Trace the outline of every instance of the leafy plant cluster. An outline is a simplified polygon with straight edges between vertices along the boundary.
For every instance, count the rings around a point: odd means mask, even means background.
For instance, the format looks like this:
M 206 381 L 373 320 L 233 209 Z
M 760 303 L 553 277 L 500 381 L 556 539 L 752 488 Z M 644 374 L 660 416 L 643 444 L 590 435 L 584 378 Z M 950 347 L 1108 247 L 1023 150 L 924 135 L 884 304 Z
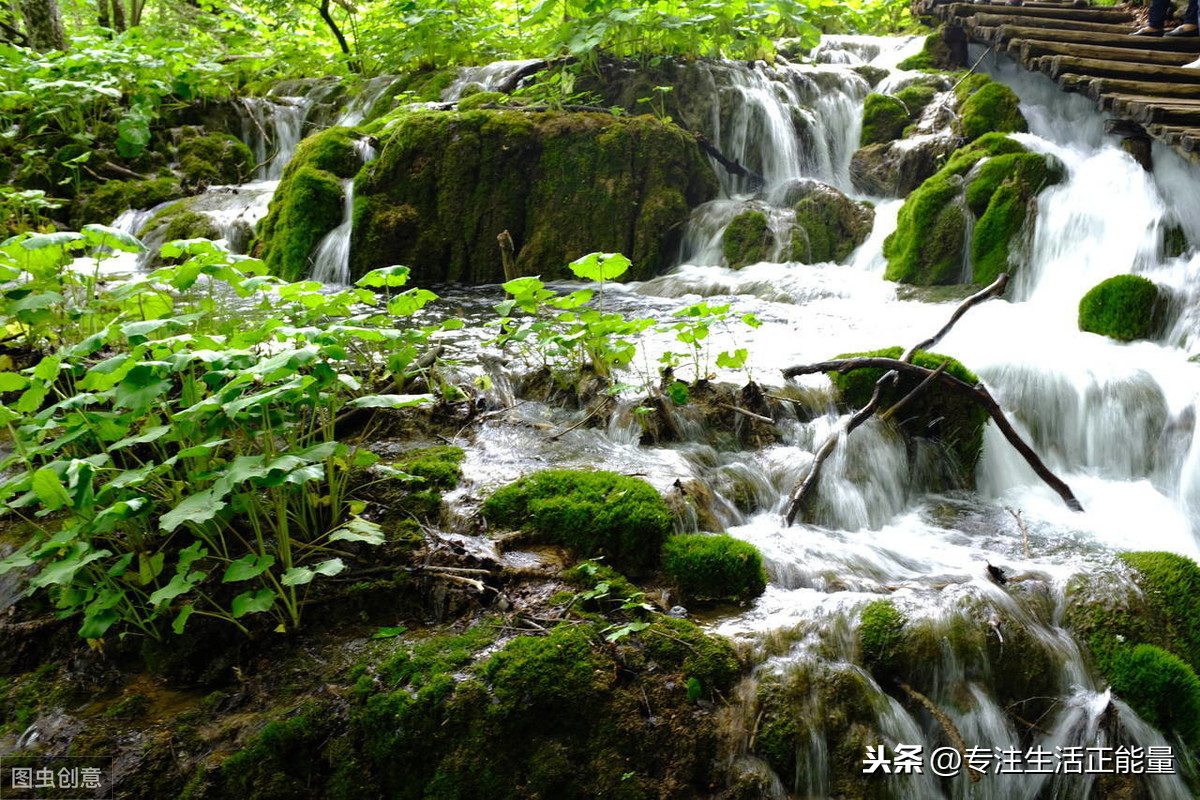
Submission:
M 346 490 L 351 469 L 371 466 L 378 458 L 335 439 L 337 416 L 346 409 L 408 406 L 426 401 L 428 396 L 371 394 L 368 387 L 393 379 L 399 384 L 435 328 L 414 325 L 405 320 L 436 297 L 430 291 L 403 288 L 408 270 L 394 267 L 366 274 L 355 288 L 324 295 L 316 282 L 287 283 L 266 275 L 262 262 L 228 253 L 208 240 L 185 240 L 164 245 L 162 255 L 181 262 L 115 285 L 99 281 L 104 248 L 136 252 L 145 248 L 137 239 L 115 229 L 92 225 L 81 231 L 19 236 L 0 245 L 0 311 L 9 341 L 22 343 L 29 367 L 0 372 L 0 419 L 11 441 L 11 452 L 1 463 L 0 510 L 31 523 L 37 534 L 0 564 L 0 574 L 31 567 L 30 591 L 45 593 L 62 616 L 82 615 L 81 636 L 96 640 L 114 627 L 159 639 L 169 629 L 180 634 L 193 614 L 219 618 L 247 632 L 251 613 L 269 614 L 280 632 L 298 627 L 312 580 L 340 573 L 368 547 L 384 543 L 384 534 Z M 74 256 L 85 250 L 97 253 L 95 270 L 81 269 Z M 223 312 L 234 295 L 242 299 L 236 313 Z M 373 289 L 387 290 L 386 306 Z
M 630 366 L 638 352 L 638 336 L 648 330 L 669 334 L 685 347 L 684 353 L 664 352 L 658 362 L 673 371 L 681 367 L 689 368 L 695 381 L 708 377 L 714 363 L 709 336 L 715 328 L 735 322 L 730 304 L 695 303 L 675 312 L 673 322 L 661 323 L 653 318 L 628 318 L 621 313 L 603 311 L 603 283 L 621 277 L 632 262 L 622 254 L 591 253 L 567 265 L 576 276 L 598 283 L 598 289 L 584 288 L 560 296 L 535 277 L 524 277 L 505 282 L 502 287 L 512 298 L 496 305 L 501 333 L 493 342 L 502 346 L 515 342 L 524 347 L 525 356 L 541 362 L 564 386 L 573 382 L 581 373 L 588 370 L 604 378 L 613 378 L 618 369 Z M 744 347 L 716 354 L 716 367 L 748 370 L 749 351 Z M 738 316 L 737 320 L 755 329 L 762 324 L 752 313 Z M 588 305 L 595 299 L 597 308 Z M 687 402 L 684 394 L 678 401 Z

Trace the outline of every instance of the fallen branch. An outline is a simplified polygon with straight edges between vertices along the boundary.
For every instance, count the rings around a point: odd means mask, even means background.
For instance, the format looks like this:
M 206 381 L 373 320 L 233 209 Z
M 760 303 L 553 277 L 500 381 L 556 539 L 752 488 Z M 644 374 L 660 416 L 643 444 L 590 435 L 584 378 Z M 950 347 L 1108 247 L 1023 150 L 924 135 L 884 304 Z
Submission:
M 1020 512 L 1010 507 L 1005 508 L 1014 518 L 1022 534 L 1023 550 L 1025 558 L 1030 558 L 1031 554 L 1029 544 L 1029 534 L 1027 526 L 1024 521 Z
M 764 177 L 742 165 L 737 161 L 729 158 L 722 153 L 701 134 L 697 132 L 692 133 L 698 145 L 704 152 L 715 160 L 731 174 L 740 177 L 744 177 L 750 180 L 753 188 L 758 188 L 766 184 Z
M 870 401 L 852 416 L 842 430 L 830 435 L 818 450 L 809 469 L 790 494 L 785 516 L 786 525 L 791 525 L 806 505 L 818 482 L 821 470 L 842 436 L 847 435 L 873 415 L 880 404 L 884 392 L 895 385 L 902 374 L 918 376 L 921 383 L 881 415 L 885 419 L 890 419 L 914 399 L 936 383 L 949 388 L 984 408 L 1010 443 L 1018 450 L 1042 480 L 1057 492 L 1072 510 L 1082 511 L 1082 507 L 1068 486 L 1044 465 L 1030 446 L 1023 441 L 1013 428 L 994 399 L 983 385 L 971 386 L 944 371 L 948 362 L 932 370 L 911 363 L 916 354 L 937 344 L 971 308 L 1003 293 L 1009 281 L 1009 275 L 1003 272 L 993 283 L 963 301 L 943 327 L 932 336 L 912 346 L 898 359 L 875 357 L 862 357 L 839 359 L 785 369 L 783 373 L 787 380 L 801 375 L 835 371 L 842 373 L 868 368 L 881 368 L 886 371 L 877 381 Z
M 733 411 L 752 419 L 773 425 L 775 422 L 772 418 L 726 403 L 717 403 L 718 407 Z
M 582 426 L 592 419 L 604 409 L 606 408 L 613 398 L 607 395 L 598 406 L 593 409 L 581 420 L 567 428 L 557 433 L 551 434 L 547 439 L 553 441 Z
M 952 719 L 926 696 L 904 683 L 899 683 L 899 687 L 910 697 L 922 705 L 937 721 L 942 727 L 956 750 L 960 752 L 969 777 L 972 783 L 977 783 L 981 777 L 981 771 L 971 765 L 967 757 L 967 749 L 965 741 Z

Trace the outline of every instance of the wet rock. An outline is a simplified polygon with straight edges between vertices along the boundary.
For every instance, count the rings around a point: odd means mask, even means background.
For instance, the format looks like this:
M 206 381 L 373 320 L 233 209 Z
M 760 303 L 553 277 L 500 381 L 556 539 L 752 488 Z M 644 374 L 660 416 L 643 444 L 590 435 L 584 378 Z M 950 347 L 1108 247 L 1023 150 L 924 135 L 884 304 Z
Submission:
M 1170 296 L 1167 291 L 1146 278 L 1134 275 L 1118 275 L 1101 282 L 1086 293 L 1079 303 L 1078 326 L 1081 331 L 1091 332 L 1125 341 L 1153 338 L 1161 333 L 1170 303 Z
M 883 197 L 905 197 L 938 171 L 949 155 L 960 146 L 961 140 L 955 136 L 929 135 L 893 142 L 868 145 L 857 150 L 852 156 L 850 169 L 851 179 L 856 189 L 867 194 Z

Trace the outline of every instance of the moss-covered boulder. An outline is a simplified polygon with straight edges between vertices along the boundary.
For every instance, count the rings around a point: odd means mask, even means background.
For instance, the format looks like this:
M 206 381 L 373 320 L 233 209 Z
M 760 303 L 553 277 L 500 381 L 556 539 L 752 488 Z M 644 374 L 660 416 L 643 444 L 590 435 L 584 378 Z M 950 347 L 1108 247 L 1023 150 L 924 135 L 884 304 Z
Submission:
M 874 223 L 874 209 L 866 204 L 854 200 L 832 187 L 822 184 L 817 184 L 794 205 L 796 226 L 805 232 L 808 246 L 808 257 L 803 260 L 809 263 L 830 262 L 841 263 L 869 237 Z
M 1191 748 L 1200 747 L 1200 680 L 1192 667 L 1175 655 L 1154 645 L 1142 644 L 1134 645 L 1122 644 L 1116 648 L 1104 662 L 1104 672 L 1117 696 L 1124 700 L 1145 720 L 1163 732 L 1176 733 Z
M 146 180 L 130 181 L 107 181 L 98 185 L 78 203 L 77 221 L 80 225 L 87 222 L 110 222 L 123 212 L 132 209 L 147 209 L 164 202 L 182 197 L 183 192 L 178 180 L 168 177 L 160 177 Z
M 293 158 L 288 164 L 259 229 L 259 237 L 262 247 L 261 256 L 271 273 L 288 280 L 297 280 L 305 276 L 310 268 L 309 256 L 323 237 L 342 221 L 344 210 L 343 181 L 354 177 L 362 166 L 361 157 L 354 146 L 358 136 L 351 128 L 331 128 L 307 138 L 300 143 Z
M 724 257 L 728 266 L 735 269 L 751 264 L 767 260 L 775 246 L 775 240 L 765 214 L 759 211 L 749 209 L 740 213 L 731 220 L 722 235 L 722 245 Z
M 582 556 L 604 555 L 616 568 L 633 571 L 644 570 L 657 562 L 660 548 L 672 525 L 672 518 L 665 502 L 655 489 L 642 480 L 607 471 L 545 470 L 526 477 L 498 490 L 484 502 L 481 511 L 491 525 L 524 530 L 537 540 L 566 546 Z
M 737 601 L 750 599 L 762 593 L 766 584 L 766 575 L 763 568 L 761 555 L 754 545 L 726 535 L 686 534 L 669 537 L 662 550 L 662 568 L 677 588 L 688 598 Z
M 889 142 L 901 138 L 909 125 L 916 122 L 937 93 L 934 87 L 923 84 L 915 84 L 906 87 L 893 95 L 874 93 L 869 94 L 864 101 L 860 146 Z
M 979 405 L 935 384 L 907 404 L 900 427 L 906 434 L 942 442 L 947 453 L 953 456 L 967 484 L 982 451 L 983 431 L 988 415 Z M 884 373 L 881 369 L 869 368 L 829 374 L 843 402 L 854 408 L 861 408 L 868 403 L 874 391 L 875 384 Z M 945 373 L 971 385 L 978 383 L 978 377 L 953 357 L 918 350 L 912 362 L 928 369 L 934 369 L 946 362 Z M 883 393 L 881 408 L 885 409 L 910 393 L 920 382 L 920 377 L 902 376 L 894 385 Z M 836 358 L 873 357 L 899 358 L 904 350 L 897 346 L 869 352 L 844 354 Z
M 1020 257 L 1013 247 L 1027 220 L 1032 199 L 1045 188 L 1061 181 L 1066 173 L 1060 162 L 1050 156 L 1028 153 L 1022 145 L 1000 134 L 989 134 L 955 152 L 945 166 L 909 195 L 898 215 L 897 229 L 884 241 L 883 254 L 888 260 L 886 279 L 917 285 L 940 285 L 964 282 L 989 283 L 1001 272 L 1019 268 Z M 964 262 L 969 245 L 973 274 L 964 276 Z M 969 244 L 966 235 L 971 222 L 975 221 Z
M 866 605 L 861 611 L 857 637 L 861 661 L 881 683 L 887 683 L 897 672 L 903 640 L 903 631 L 906 621 L 905 617 L 890 600 L 877 600 Z
M 1078 326 L 1081 331 L 1096 333 L 1123 341 L 1153 338 L 1161 331 L 1169 301 L 1167 293 L 1148 279 L 1133 275 L 1118 275 L 1103 281 L 1087 292 L 1079 302 Z
M 477 91 L 469 94 L 465 94 L 457 103 L 457 110 L 461 112 L 478 109 L 490 104 L 503 105 L 507 104 L 509 100 L 509 96 L 501 92 L 491 91 Z
M 947 70 L 955 68 L 954 59 L 950 48 L 947 44 L 943 35 L 943 31 L 940 29 L 925 38 L 921 52 L 902 61 L 897 65 L 899 69 L 908 70 Z
M 1200 671 L 1200 610 L 1200 565 L 1191 559 L 1169 552 L 1141 551 L 1120 554 L 1120 558 L 1133 572 L 1134 579 L 1141 591 L 1150 614 L 1162 630 L 1161 643 L 1196 669 Z
M 668 265 L 673 244 L 692 208 L 716 195 L 716 182 L 712 167 L 689 136 L 675 125 L 646 116 L 623 118 L 606 114 L 478 110 L 466 112 L 417 112 L 398 115 L 384 140 L 379 159 L 357 180 L 351 266 L 354 275 L 397 262 L 412 266 L 414 282 L 425 284 L 452 281 L 483 283 L 504 280 L 496 236 L 507 229 L 515 244 L 517 271 L 552 278 L 569 276 L 566 263 L 596 250 L 626 253 L 633 261 L 630 279 L 647 278 Z
M 178 148 L 179 169 L 188 183 L 196 184 L 202 181 L 217 184 L 236 184 L 247 180 L 254 166 L 254 157 L 249 147 L 236 137 L 229 134 L 216 133 L 185 140 Z
M 1009 87 L 991 80 L 987 75 L 975 74 L 963 80 L 955 90 L 959 103 L 958 131 L 966 140 L 973 140 L 992 132 L 1001 133 L 1024 132 L 1028 130 L 1028 124 L 1019 108 L 1019 99 Z

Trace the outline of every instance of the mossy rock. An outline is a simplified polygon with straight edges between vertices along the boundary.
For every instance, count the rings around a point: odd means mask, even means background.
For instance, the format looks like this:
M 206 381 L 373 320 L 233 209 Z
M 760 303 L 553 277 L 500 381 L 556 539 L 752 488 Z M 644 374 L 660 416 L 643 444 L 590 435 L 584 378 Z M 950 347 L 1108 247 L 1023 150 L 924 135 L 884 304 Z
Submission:
M 907 435 L 940 441 L 954 458 L 964 478 L 972 474 L 982 450 L 984 426 L 988 418 L 987 412 L 974 402 L 935 384 L 907 405 L 900 427 Z M 875 384 L 884 373 L 881 369 L 855 369 L 846 373 L 829 373 L 844 403 L 859 409 L 867 404 L 874 391 Z M 973 386 L 979 381 L 978 377 L 958 361 L 950 357 L 919 350 L 911 361 L 915 364 L 933 370 L 947 362 L 945 373 Z M 911 392 L 922 381 L 916 376 L 902 376 L 894 385 L 883 393 L 881 408 L 887 408 Z M 896 346 L 875 351 L 845 354 L 836 358 L 873 357 L 899 358 L 903 353 L 903 348 Z
M 852 70 L 866 80 L 869 85 L 873 87 L 879 83 L 889 75 L 888 70 L 882 68 L 869 65 L 852 66 Z
M 292 161 L 297 164 L 330 173 L 338 178 L 347 179 L 353 178 L 363 166 L 362 159 L 356 145 L 363 137 L 356 129 L 343 127 L 333 127 L 307 137 L 298 144 Z
M 1162 329 L 1169 302 L 1167 294 L 1154 283 L 1143 277 L 1132 275 L 1118 275 L 1101 282 L 1086 293 L 1079 303 L 1078 326 L 1081 331 L 1096 333 L 1123 341 L 1154 338 Z
M 506 229 L 515 243 L 517 272 L 549 279 L 570 277 L 568 262 L 593 251 L 623 252 L 634 262 L 628 279 L 646 279 L 667 267 L 691 209 L 716 195 L 717 183 L 711 166 L 689 134 L 670 123 L 645 116 L 623 118 L 601 113 L 529 112 L 510 110 L 478 110 L 461 112 L 411 112 L 396 115 L 376 161 L 357 179 L 351 259 L 352 275 L 398 262 L 411 266 L 413 281 L 423 285 L 446 282 L 485 283 L 505 280 L 495 238 Z
M 1063 165 L 1051 156 L 1028 153 L 1023 146 L 1001 134 L 988 134 L 955 152 L 944 167 L 909 195 L 899 213 L 896 230 L 884 241 L 883 254 L 888 260 L 885 279 L 925 286 L 969 282 L 989 284 L 1002 272 L 1020 267 L 1012 248 L 1027 219 L 1029 204 L 1037 194 L 1066 177 Z M 971 276 L 963 276 L 967 226 L 973 217 L 978 217 L 969 243 L 973 267 Z
M 903 70 L 948 70 L 954 68 L 953 58 L 950 49 L 944 40 L 942 30 L 940 29 L 925 38 L 921 52 L 901 61 L 896 67 Z
M 685 534 L 668 537 L 662 552 L 662 569 L 687 598 L 736 601 L 750 599 L 762 593 L 767 582 L 760 552 L 754 545 L 726 535 Z
M 584 556 L 604 555 L 617 569 L 644 570 L 657 562 L 660 548 L 672 525 L 672 520 L 668 507 L 656 490 L 644 481 L 607 471 L 546 470 L 526 477 L 498 490 L 484 502 L 481 511 L 491 524 L 527 531 L 539 540 L 565 546 Z
M 1135 579 L 1155 620 L 1164 627 L 1165 646 L 1200 672 L 1200 595 L 1200 566 L 1189 558 L 1168 552 L 1140 551 L 1119 554 L 1119 558 L 1133 570 Z
M 868 668 L 881 684 L 885 684 L 897 674 L 900 650 L 903 640 L 906 619 L 891 600 L 876 600 L 866 605 L 860 612 L 860 622 L 857 633 L 860 656 L 864 666 Z
M 457 103 L 457 111 L 464 111 L 474 110 L 490 104 L 503 105 L 508 102 L 509 96 L 505 93 L 493 91 L 478 91 L 463 96 Z
M 123 212 L 132 209 L 147 209 L 164 202 L 182 197 L 183 193 L 178 181 L 167 176 L 148 180 L 132 181 L 108 181 L 99 185 L 79 202 L 75 216 L 79 224 L 96 223 L 108 224 Z
M 1190 748 L 1200 748 L 1200 680 L 1192 667 L 1175 655 L 1153 644 L 1120 645 L 1105 661 L 1102 668 L 1116 695 L 1127 702 L 1142 718 L 1161 731 L 1176 733 Z
M 984 76 L 972 76 L 960 84 L 956 90 L 960 103 L 957 127 L 960 134 L 969 141 L 989 133 L 1001 133 L 1024 132 L 1028 130 L 1028 123 L 1019 108 L 1019 99 L 1009 87 L 991 80 Z
M 194 184 L 204 181 L 217 184 L 238 184 L 247 179 L 254 167 L 254 157 L 249 147 L 236 137 L 229 134 L 216 133 L 187 139 L 178 147 L 179 169 L 187 182 Z
M 185 205 L 177 204 L 154 216 L 142 229 L 141 236 L 145 237 L 157 231 L 155 236 L 166 242 L 182 239 L 204 238 L 215 239 L 219 237 L 219 229 L 211 217 L 198 212 L 187 210 Z
M 841 263 L 869 237 L 874 223 L 874 210 L 866 204 L 853 200 L 834 188 L 820 185 L 794 205 L 796 225 L 806 232 L 809 263 L 829 262 Z
M 774 237 L 769 227 L 767 217 L 762 212 L 754 210 L 744 210 L 732 219 L 722 235 L 722 246 L 725 259 L 729 267 L 737 269 L 749 264 L 765 261 L 769 256 L 774 246 Z
M 407 451 L 386 467 L 413 477 L 381 477 L 371 469 L 357 471 L 351 478 L 352 492 L 355 497 L 370 503 L 373 511 L 379 515 L 379 522 L 391 541 L 415 544 L 424 539 L 419 523 L 436 524 L 442 515 L 442 494 L 457 487 L 461 478 L 461 464 L 465 455 L 462 448 L 451 446 L 434 446 Z
M 901 138 L 909 125 L 916 122 L 938 92 L 934 87 L 921 84 L 916 84 L 905 87 L 893 96 L 877 93 L 868 94 L 864 102 L 860 147 L 892 141 Z
M 259 230 L 259 237 L 263 247 L 261 256 L 271 273 L 290 281 L 300 280 L 308 274 L 310 267 L 309 256 L 322 238 L 340 223 L 343 215 L 344 194 L 341 182 L 330 172 L 299 164 L 295 158 L 286 169 Z

